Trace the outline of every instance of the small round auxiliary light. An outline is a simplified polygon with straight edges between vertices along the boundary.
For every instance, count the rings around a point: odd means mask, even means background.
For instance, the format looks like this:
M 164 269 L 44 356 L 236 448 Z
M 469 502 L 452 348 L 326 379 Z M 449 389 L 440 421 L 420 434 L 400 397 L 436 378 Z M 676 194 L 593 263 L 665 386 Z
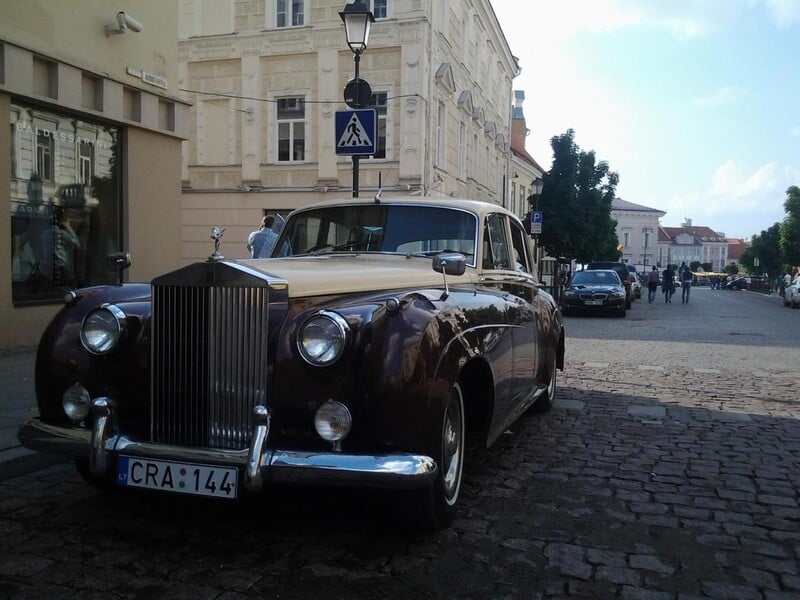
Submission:
M 314 422 L 317 433 L 326 441 L 337 442 L 345 438 L 350 433 L 352 422 L 352 417 L 347 407 L 340 402 L 329 400 L 320 407 L 316 412 Z
M 62 397 L 62 404 L 65 414 L 74 422 L 79 422 L 83 420 L 88 416 L 91 403 L 91 398 L 89 392 L 82 386 L 76 383 L 69 387 L 64 393 Z

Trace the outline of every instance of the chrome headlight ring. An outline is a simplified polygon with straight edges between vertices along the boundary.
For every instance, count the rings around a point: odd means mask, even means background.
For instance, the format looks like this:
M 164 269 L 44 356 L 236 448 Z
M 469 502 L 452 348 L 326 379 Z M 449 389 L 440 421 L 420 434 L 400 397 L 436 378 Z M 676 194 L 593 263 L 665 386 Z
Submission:
M 348 323 L 341 315 L 333 311 L 321 310 L 308 318 L 299 328 L 297 336 L 297 346 L 300 354 L 305 361 L 314 366 L 328 366 L 333 364 L 341 357 L 345 350 L 350 330 Z
M 114 350 L 127 333 L 127 318 L 124 312 L 115 305 L 106 303 L 99 307 L 94 309 L 85 316 L 81 324 L 80 333 L 80 339 L 83 346 L 90 353 L 96 355 L 104 355 Z

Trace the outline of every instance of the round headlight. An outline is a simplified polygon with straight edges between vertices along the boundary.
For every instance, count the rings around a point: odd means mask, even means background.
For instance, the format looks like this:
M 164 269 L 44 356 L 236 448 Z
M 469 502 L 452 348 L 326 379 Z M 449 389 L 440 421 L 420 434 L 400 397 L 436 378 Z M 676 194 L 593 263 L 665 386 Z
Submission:
M 125 313 L 115 305 L 105 304 L 99 308 L 92 310 L 83 320 L 80 333 L 81 341 L 85 349 L 94 354 L 103 355 L 114 349 L 126 331 L 127 323 Z
M 89 413 L 91 398 L 87 389 L 78 384 L 72 384 L 64 393 L 62 397 L 62 405 L 65 413 L 73 422 L 79 422 L 86 418 Z
M 339 359 L 345 348 L 349 327 L 344 318 L 339 314 L 328 311 L 320 311 L 308 319 L 299 330 L 297 343 L 300 354 L 309 364 L 316 366 L 326 366 L 332 364 Z
M 351 415 L 347 407 L 339 402 L 329 400 L 320 407 L 316 412 L 314 422 L 317 433 L 326 441 L 335 442 L 342 440 L 349 434 L 352 423 Z

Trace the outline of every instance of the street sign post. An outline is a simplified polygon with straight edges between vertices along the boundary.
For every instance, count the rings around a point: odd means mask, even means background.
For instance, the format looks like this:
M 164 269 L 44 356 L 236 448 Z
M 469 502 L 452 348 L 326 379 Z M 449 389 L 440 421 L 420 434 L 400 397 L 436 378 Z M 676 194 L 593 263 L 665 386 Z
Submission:
M 532 211 L 530 216 L 531 220 L 531 227 L 530 231 L 531 235 L 541 234 L 542 230 L 542 211 Z

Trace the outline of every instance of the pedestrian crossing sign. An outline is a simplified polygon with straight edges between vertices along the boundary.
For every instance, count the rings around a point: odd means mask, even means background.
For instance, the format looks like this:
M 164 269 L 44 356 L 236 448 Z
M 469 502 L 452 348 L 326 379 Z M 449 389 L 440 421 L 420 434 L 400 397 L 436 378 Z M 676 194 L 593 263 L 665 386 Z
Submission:
M 370 155 L 376 152 L 375 143 L 376 123 L 377 119 L 375 109 L 359 109 L 336 111 L 335 120 L 336 155 Z

